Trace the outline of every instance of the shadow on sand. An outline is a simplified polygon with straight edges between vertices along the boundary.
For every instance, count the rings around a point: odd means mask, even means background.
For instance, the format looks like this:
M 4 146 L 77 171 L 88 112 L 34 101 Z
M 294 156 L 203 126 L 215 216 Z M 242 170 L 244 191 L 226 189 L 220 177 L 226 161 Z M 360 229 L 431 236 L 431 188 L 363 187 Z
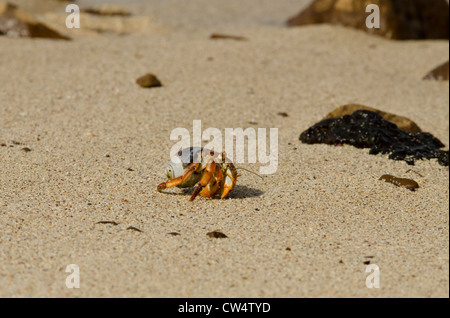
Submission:
M 235 187 L 230 193 L 227 198 L 228 199 L 242 199 L 260 196 L 264 194 L 264 192 L 258 189 L 253 188 L 241 185 L 236 185 Z M 184 196 L 188 196 L 192 195 L 194 188 L 188 188 L 184 189 L 181 189 L 181 192 L 177 191 L 178 192 L 164 192 L 164 194 L 171 195 L 180 196 L 180 195 Z M 217 196 L 216 199 L 218 198 Z

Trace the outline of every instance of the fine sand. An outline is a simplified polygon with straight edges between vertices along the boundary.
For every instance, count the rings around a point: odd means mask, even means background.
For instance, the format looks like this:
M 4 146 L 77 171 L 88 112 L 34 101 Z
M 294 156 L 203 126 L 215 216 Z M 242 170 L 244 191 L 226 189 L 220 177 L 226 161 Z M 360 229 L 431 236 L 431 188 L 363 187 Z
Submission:
M 193 0 L 158 0 L 128 4 L 112 0 L 133 13 L 132 22 L 102 22 L 105 32 L 86 30 L 95 23 L 87 20 L 85 30 L 66 30 L 64 7 L 58 7 L 52 12 L 37 12 L 38 18 L 75 39 L 71 41 L 0 37 L 0 143 L 7 144 L 0 149 L 0 297 L 449 297 L 449 170 L 433 160 L 419 162 L 413 167 L 350 146 L 304 145 L 298 140 L 299 134 L 335 108 L 348 103 L 359 103 L 407 117 L 449 145 L 449 82 L 422 81 L 424 74 L 449 59 L 449 41 L 391 41 L 342 27 L 321 25 L 287 29 L 282 23 L 310 2 L 306 0 L 255 0 L 251 1 Z M 202 120 L 202 128 L 279 128 L 279 163 L 277 173 L 260 178 L 242 170 L 236 187 L 228 200 L 198 198 L 189 203 L 189 193 L 176 188 L 158 194 L 155 187 L 165 180 L 163 169 L 169 159 L 171 130 L 180 126 L 191 130 L 193 119 Z M 417 180 L 421 188 L 414 192 L 377 180 L 384 173 Z M 80 289 L 66 288 L 66 266 L 76 263 L 80 270 Z M 164 87 L 143 89 L 134 80 L 148 71 L 158 76 Z M 380 267 L 380 288 L 366 288 L 366 263 Z M 208 39 L 213 32 L 247 37 L 248 41 Z M 208 231 L 220 230 L 229 237 L 220 239 L 207 237 Z M 258 173 L 259 163 L 238 165 Z M 96 223 L 111 220 L 118 225 Z M 288 117 L 278 116 L 277 112 L 287 112 Z M 26 7 L 26 1 L 14 1 Z

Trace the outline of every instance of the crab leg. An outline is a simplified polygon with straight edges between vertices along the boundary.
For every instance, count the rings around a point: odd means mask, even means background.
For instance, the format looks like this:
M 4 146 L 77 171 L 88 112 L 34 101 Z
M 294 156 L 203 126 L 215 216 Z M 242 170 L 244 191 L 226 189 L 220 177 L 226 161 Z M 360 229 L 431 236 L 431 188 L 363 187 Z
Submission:
M 213 179 L 211 179 L 214 171 L 216 170 L 216 163 L 212 160 L 214 159 L 210 158 L 210 162 L 207 163 L 205 170 L 203 174 L 190 199 L 190 201 L 193 201 L 196 197 Z
M 223 174 L 220 167 L 216 163 L 216 168 L 209 181 L 205 186 L 201 185 L 201 188 L 200 195 L 204 197 L 213 198 L 220 191 L 222 186 Z M 200 190 L 195 189 L 198 191 Z
M 222 192 L 221 197 L 221 199 L 224 199 L 234 187 L 235 186 L 237 177 L 238 177 L 236 168 L 235 167 L 232 163 L 229 163 L 225 173 L 225 178 Z M 231 175 L 228 173 L 231 172 Z
M 193 201 L 200 192 L 202 191 L 203 187 L 201 184 L 198 184 L 195 188 L 195 189 L 189 200 L 189 201 Z
M 172 179 L 169 179 L 169 180 L 158 185 L 157 189 L 158 191 L 162 191 L 164 189 L 176 186 L 180 184 L 189 178 L 197 169 L 199 165 L 199 163 L 193 163 L 191 164 L 190 164 L 188 169 L 184 175 L 180 177 Z

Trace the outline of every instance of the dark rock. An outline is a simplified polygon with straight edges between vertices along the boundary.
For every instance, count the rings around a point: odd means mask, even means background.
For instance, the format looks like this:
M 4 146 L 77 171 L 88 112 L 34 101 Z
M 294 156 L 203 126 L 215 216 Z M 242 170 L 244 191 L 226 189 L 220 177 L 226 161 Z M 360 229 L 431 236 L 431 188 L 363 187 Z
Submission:
M 114 221 L 98 221 L 100 222 L 96 222 L 96 224 L 110 224 L 116 226 L 120 224 Z
M 386 174 L 382 176 L 381 176 L 379 180 L 383 180 L 386 182 L 388 182 L 400 187 L 404 187 L 410 191 L 414 191 L 419 188 L 419 186 L 417 182 L 411 179 L 402 178 L 398 178 L 394 176 Z
M 449 152 L 447 151 L 442 151 L 438 153 L 437 158 L 440 165 L 445 166 L 449 166 Z
M 427 74 L 423 79 L 425 80 L 429 80 L 448 81 L 449 79 L 449 61 L 447 61 L 434 69 Z
M 323 120 L 309 128 L 301 134 L 299 139 L 304 143 L 311 144 L 322 143 L 332 145 L 348 144 L 360 148 L 370 148 L 370 154 L 389 154 L 389 159 L 406 161 L 409 165 L 414 165 L 415 160 L 438 158 L 439 164 L 448 166 L 448 160 L 449 152 L 439 149 L 445 146 L 442 142 L 429 133 L 424 132 L 410 133 L 400 130 L 395 124 L 385 120 L 378 114 L 365 110 L 358 110 L 351 115 L 347 115 L 337 118 L 332 118 Z
M 131 226 L 127 227 L 127 230 L 132 230 L 137 232 L 141 232 L 142 234 L 143 231 L 135 227 Z
M 210 39 L 227 39 L 241 41 L 248 41 L 248 39 L 244 37 L 240 36 L 231 35 L 223 34 L 214 33 L 210 35 Z
M 368 1 L 356 0 L 314 0 L 311 5 L 297 15 L 289 19 L 286 23 L 290 26 L 296 26 L 321 23 L 337 24 L 362 30 L 369 33 L 383 36 L 388 38 L 401 40 L 416 39 L 449 39 L 449 6 L 447 0 L 372 0 Z M 380 8 L 380 28 L 369 29 L 366 25 L 366 19 L 371 14 L 365 11 L 367 5 L 374 4 Z
M 207 235 L 208 236 L 211 238 L 227 238 L 227 236 L 223 233 L 219 231 L 211 231 L 213 232 L 208 232 Z
M 0 2 L 0 35 L 6 35 L 12 37 L 21 37 L 44 38 L 70 40 L 70 38 L 62 35 L 36 20 L 33 16 L 19 9 L 16 5 L 6 2 Z
M 154 75 L 150 73 L 147 74 L 141 77 L 136 80 L 136 83 L 142 87 L 146 88 L 157 87 L 161 87 L 162 85 L 158 78 Z
M 392 122 L 396 124 L 398 128 L 404 131 L 414 133 L 422 131 L 416 123 L 409 119 L 405 117 L 382 111 L 368 106 L 356 104 L 350 104 L 342 106 L 335 109 L 321 120 L 332 118 L 337 118 L 345 115 L 349 115 L 353 114 L 356 110 L 368 110 L 376 113 L 382 116 L 386 120 Z

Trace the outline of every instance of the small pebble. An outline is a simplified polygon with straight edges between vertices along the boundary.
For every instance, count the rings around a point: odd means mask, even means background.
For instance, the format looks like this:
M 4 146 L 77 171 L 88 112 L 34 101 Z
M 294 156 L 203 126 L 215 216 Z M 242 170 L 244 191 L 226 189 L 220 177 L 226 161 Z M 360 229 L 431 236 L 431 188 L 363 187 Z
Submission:
M 131 226 L 130 226 L 126 228 L 128 229 L 126 230 L 131 230 L 139 232 L 143 232 L 143 231 L 135 227 Z
M 382 176 L 381 176 L 379 180 L 383 180 L 386 182 L 388 182 L 400 187 L 400 186 L 404 187 L 409 190 L 414 191 L 418 188 L 419 188 L 419 186 L 417 182 L 411 179 L 402 178 L 398 178 L 394 176 L 386 174 Z
M 227 236 L 223 233 L 219 231 L 211 231 L 213 232 L 208 232 L 207 235 L 208 236 L 211 238 L 227 238 Z
M 248 39 L 244 37 L 240 36 L 231 35 L 223 34 L 214 33 L 210 35 L 210 39 L 228 39 L 240 41 L 248 41 Z
M 150 73 L 149 73 L 141 77 L 139 77 L 136 81 L 136 83 L 140 86 L 144 88 L 159 87 L 163 86 L 162 85 L 158 78 L 154 75 Z
M 120 224 L 114 221 L 100 221 L 95 224 L 110 224 L 116 226 Z

